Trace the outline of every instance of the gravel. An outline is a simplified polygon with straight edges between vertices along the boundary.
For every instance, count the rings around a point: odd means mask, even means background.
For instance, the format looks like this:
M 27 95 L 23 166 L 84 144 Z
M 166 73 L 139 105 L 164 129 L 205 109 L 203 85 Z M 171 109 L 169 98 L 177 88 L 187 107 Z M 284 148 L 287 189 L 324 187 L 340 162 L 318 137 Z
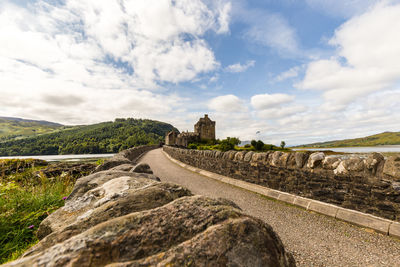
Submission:
M 149 152 L 142 157 L 139 162 L 148 163 L 156 176 L 164 182 L 176 183 L 189 189 L 195 194 L 199 194 L 215 198 L 224 198 L 234 201 L 245 213 L 261 219 L 273 227 L 280 237 L 287 250 L 291 252 L 296 260 L 297 266 L 361 266 L 365 267 L 374 266 L 380 266 L 400 267 L 400 240 L 346 223 L 332 218 L 311 212 L 267 198 L 257 194 L 217 181 L 187 170 L 175 164 L 165 157 L 160 148 Z

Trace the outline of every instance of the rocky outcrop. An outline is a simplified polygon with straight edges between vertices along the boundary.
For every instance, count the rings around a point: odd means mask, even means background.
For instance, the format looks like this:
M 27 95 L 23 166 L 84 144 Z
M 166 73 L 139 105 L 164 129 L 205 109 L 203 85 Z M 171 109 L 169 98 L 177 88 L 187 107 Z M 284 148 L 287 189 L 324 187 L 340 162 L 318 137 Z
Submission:
M 280 240 L 271 227 L 259 220 L 246 215 L 233 203 L 227 200 L 216 200 L 201 196 L 194 196 L 186 189 L 174 184 L 162 183 L 151 172 L 150 166 L 141 164 L 126 171 L 127 167 L 100 171 L 79 179 L 64 206 L 46 218 L 40 225 L 37 234 L 41 241 L 30 249 L 19 259 L 4 266 L 190 266 L 296 266 L 293 257 L 286 252 Z
M 398 185 L 400 181 L 400 157 L 389 157 L 386 161 L 380 153 L 369 153 L 368 157 L 352 156 L 326 155 L 322 152 L 283 152 L 279 151 L 258 153 L 242 151 L 234 151 L 222 152 L 191 150 L 165 146 L 164 151 L 174 158 L 186 164 L 223 175 L 237 179 L 305 197 L 372 214 L 389 219 L 400 221 L 400 190 Z

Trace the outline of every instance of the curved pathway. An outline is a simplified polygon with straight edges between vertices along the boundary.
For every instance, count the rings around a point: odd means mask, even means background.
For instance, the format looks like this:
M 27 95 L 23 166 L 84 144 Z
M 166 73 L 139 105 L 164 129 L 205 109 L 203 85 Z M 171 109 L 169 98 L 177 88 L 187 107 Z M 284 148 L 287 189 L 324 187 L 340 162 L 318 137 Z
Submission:
M 360 266 L 366 267 L 371 266 L 383 266 L 400 267 L 400 240 L 396 239 L 336 220 L 332 218 L 314 213 L 276 201 L 268 199 L 257 194 L 217 181 L 187 170 L 170 161 L 163 153 L 161 149 L 155 149 L 146 154 L 139 160 L 150 165 L 155 175 L 159 177 L 161 181 L 179 184 L 189 189 L 195 194 L 199 194 L 215 198 L 225 198 L 233 201 L 246 213 L 262 220 L 271 225 L 281 238 L 285 246 L 295 257 L 297 266 Z

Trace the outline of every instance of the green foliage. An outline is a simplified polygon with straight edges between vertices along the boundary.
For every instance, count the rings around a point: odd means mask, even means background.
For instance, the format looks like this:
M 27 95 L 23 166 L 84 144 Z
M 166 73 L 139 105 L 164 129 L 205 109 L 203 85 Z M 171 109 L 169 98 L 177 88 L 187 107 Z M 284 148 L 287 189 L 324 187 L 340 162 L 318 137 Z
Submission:
M 400 132 L 386 132 L 378 134 L 361 138 L 351 139 L 340 140 L 309 144 L 300 146 L 298 147 L 326 148 L 333 147 L 340 147 L 367 146 L 390 145 L 400 145 Z
M 251 142 L 251 146 L 255 149 L 253 150 L 260 151 L 264 150 L 264 144 L 261 140 L 255 141 L 257 140 L 252 140 Z
M 192 143 L 188 145 L 188 148 L 191 149 L 197 149 L 198 148 L 197 144 Z
M 39 177 L 34 174 L 44 166 L 34 167 L 9 175 L 0 177 L 0 264 L 17 258 L 29 247 L 38 242 L 35 233 L 41 221 L 54 211 L 65 204 L 63 198 L 71 192 L 75 179 L 68 176 L 48 178 L 44 176 Z
M 227 139 L 222 140 L 219 145 L 219 150 L 224 151 L 234 150 L 236 145 L 237 146 L 240 142 L 241 141 L 237 138 L 233 137 L 227 137 Z
M 280 146 L 283 150 L 284 149 L 286 144 L 285 141 L 281 141 Z
M 25 138 L 53 132 L 63 129 L 68 128 L 60 124 L 52 123 L 41 121 L 24 120 L 20 119 L 8 118 L 0 117 L 0 142 L 11 141 L 9 140 L 20 139 Z
M 164 140 L 166 133 L 173 130 L 178 131 L 172 125 L 157 121 L 127 118 L 129 119 L 116 119 L 115 122 L 106 122 L 92 125 L 75 127 L 71 129 L 34 137 L 0 143 L 0 156 L 29 155 L 46 155 L 69 154 L 85 154 L 108 153 L 116 153 L 120 151 L 134 146 L 152 144 L 157 144 Z

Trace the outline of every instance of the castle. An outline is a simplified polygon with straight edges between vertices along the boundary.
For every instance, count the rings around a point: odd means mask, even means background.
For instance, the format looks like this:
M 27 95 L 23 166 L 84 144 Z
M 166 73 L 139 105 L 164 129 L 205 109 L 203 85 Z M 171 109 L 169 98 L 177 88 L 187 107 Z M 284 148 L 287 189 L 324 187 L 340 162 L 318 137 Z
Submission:
M 203 118 L 200 118 L 198 122 L 194 126 L 194 132 L 183 132 L 179 134 L 174 131 L 167 133 L 165 141 L 165 145 L 174 145 L 183 147 L 187 147 L 189 143 L 197 142 L 201 140 L 215 140 L 215 121 L 210 120 L 210 119 L 206 113 Z

